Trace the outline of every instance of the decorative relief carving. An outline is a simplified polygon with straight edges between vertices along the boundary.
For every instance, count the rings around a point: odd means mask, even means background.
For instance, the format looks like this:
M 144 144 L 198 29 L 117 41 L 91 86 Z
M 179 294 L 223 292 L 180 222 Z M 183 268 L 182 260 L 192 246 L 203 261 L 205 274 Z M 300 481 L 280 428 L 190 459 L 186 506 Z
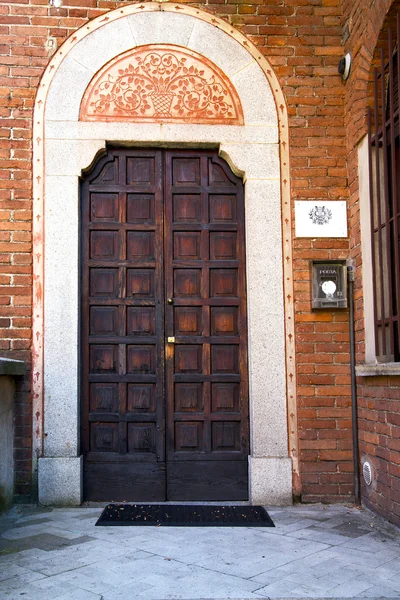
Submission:
M 135 48 L 113 59 L 98 72 L 87 87 L 81 104 L 80 121 L 114 121 L 179 122 L 228 124 L 243 125 L 243 114 L 239 98 L 236 91 L 224 73 L 208 59 L 194 52 L 177 46 L 154 44 Z

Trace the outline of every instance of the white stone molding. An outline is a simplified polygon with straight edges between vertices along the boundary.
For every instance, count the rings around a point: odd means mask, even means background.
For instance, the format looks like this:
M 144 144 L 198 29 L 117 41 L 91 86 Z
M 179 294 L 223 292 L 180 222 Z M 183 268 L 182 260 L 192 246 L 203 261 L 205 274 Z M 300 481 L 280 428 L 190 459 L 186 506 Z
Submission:
M 360 213 L 361 238 L 362 252 L 362 263 L 364 315 L 365 339 L 365 360 L 367 364 L 372 364 L 376 363 L 375 341 L 374 310 L 373 276 L 372 265 L 371 228 L 370 193 L 369 168 L 369 151 L 368 136 L 366 135 L 360 143 L 358 147 L 358 165 L 359 187 Z
M 298 478 L 291 228 L 287 116 L 286 107 L 278 82 L 269 64 L 249 41 L 225 22 L 199 10 L 184 5 L 151 3 L 128 5 L 88 23 L 67 40 L 53 58 L 42 79 L 35 106 L 34 151 L 34 415 L 34 452 L 39 461 L 39 498 L 42 504 L 79 504 L 81 500 L 81 462 L 79 442 L 79 357 L 78 352 L 79 278 L 79 177 L 108 143 L 166 147 L 214 147 L 245 182 L 246 254 L 248 310 L 251 451 L 249 472 L 250 502 L 265 504 L 289 504 L 292 499 L 292 463 L 295 482 Z M 231 80 L 243 105 L 244 126 L 188 124 L 78 122 L 81 99 L 90 80 L 106 62 L 138 44 L 170 43 L 184 46 L 203 55 L 218 66 Z

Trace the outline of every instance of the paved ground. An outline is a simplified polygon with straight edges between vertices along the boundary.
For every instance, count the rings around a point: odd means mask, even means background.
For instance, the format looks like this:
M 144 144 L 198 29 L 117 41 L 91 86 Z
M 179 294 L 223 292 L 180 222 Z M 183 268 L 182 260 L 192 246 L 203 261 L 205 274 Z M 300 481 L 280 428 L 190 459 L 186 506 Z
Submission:
M 275 528 L 94 527 L 101 508 L 57 509 L 42 509 L 34 507 L 15 508 L 0 520 L 0 599 L 49 600 L 140 600 L 188 599 L 321 598 L 400 598 L 400 531 L 382 521 L 369 512 L 340 506 L 297 506 L 268 510 L 275 523 Z

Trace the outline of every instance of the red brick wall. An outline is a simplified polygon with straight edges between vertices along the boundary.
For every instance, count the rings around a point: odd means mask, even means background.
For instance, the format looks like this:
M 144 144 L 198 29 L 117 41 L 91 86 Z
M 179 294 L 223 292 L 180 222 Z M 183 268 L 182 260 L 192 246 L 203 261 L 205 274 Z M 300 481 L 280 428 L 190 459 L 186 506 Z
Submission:
M 346 164 L 345 88 L 337 72 L 338 61 L 343 54 L 342 35 L 342 10 L 340 0 L 211 0 L 192 4 L 213 12 L 229 21 L 249 37 L 271 61 L 281 82 L 289 106 L 292 191 L 292 199 L 347 199 L 349 194 Z M 0 317 L 11 320 L 2 321 L 1 353 L 29 359 L 30 333 L 31 196 L 30 177 L 32 108 L 37 83 L 49 59 L 45 44 L 48 35 L 56 37 L 59 44 L 77 28 L 90 19 L 116 6 L 116 2 L 105 0 L 65 0 L 60 10 L 48 7 L 47 0 L 10 0 L 0 2 L 0 93 L 2 109 L 0 190 L 2 202 L 0 245 L 1 274 L 0 287 Z M 294 240 L 295 271 L 294 275 L 298 372 L 298 395 L 302 497 L 304 501 L 338 501 L 350 499 L 352 494 L 352 470 L 348 326 L 348 312 L 311 313 L 310 259 L 347 258 L 348 244 L 346 240 Z M 29 494 L 30 401 L 27 382 L 18 406 L 17 468 L 16 494 Z
M 356 291 L 356 300 L 357 362 L 362 363 L 365 359 L 362 278 L 361 237 L 359 219 L 358 166 L 356 145 L 366 133 L 366 110 L 372 99 L 371 78 L 373 65 L 377 62 L 379 49 L 386 38 L 387 25 L 393 22 L 393 18 L 400 9 L 400 0 L 375 0 L 369 3 L 362 0 L 343 0 L 344 22 L 349 31 L 349 38 L 346 43 L 345 50 L 351 52 L 353 59 L 352 73 L 346 85 L 345 121 L 348 135 L 350 206 L 350 220 L 351 228 L 350 247 L 357 266 Z M 371 486 L 365 486 L 362 479 L 362 495 L 364 503 L 395 523 L 400 524 L 400 377 L 364 377 L 358 379 L 359 431 L 361 460 L 368 458 L 373 466 L 375 480 Z
M 400 524 L 400 377 L 384 377 L 364 378 L 360 380 L 359 390 L 360 456 L 367 456 L 373 470 L 374 479 L 371 486 L 366 486 L 362 480 L 362 489 L 363 501 L 366 505 L 375 510 L 391 521 Z
M 29 55 L 29 48 L 26 57 L 22 55 L 22 39 L 15 30 L 20 18 L 11 16 L 19 7 L 4 2 L 0 7 L 0 164 L 0 355 L 26 360 L 28 368 L 26 380 L 17 382 L 17 395 L 15 407 L 15 435 L 16 493 L 28 500 L 31 490 L 31 444 L 30 375 L 29 371 L 31 336 L 31 248 L 31 222 L 32 218 L 30 192 L 31 188 L 31 112 L 35 90 L 40 73 L 40 69 L 33 67 L 28 74 L 32 59 Z M 16 26 L 10 25 L 15 17 Z M 35 73 L 37 78 L 30 78 Z

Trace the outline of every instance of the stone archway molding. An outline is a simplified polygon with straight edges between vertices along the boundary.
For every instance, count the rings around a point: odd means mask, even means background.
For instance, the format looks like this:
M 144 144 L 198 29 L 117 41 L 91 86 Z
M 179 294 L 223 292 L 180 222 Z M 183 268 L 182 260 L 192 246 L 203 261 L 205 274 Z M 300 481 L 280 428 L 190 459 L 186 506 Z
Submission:
M 79 358 L 78 353 L 79 275 L 79 176 L 108 142 L 141 146 L 218 147 L 220 154 L 245 181 L 250 398 L 251 453 L 249 458 L 250 502 L 265 504 L 288 504 L 292 498 L 292 464 L 295 490 L 298 486 L 298 462 L 296 410 L 291 225 L 287 109 L 280 86 L 270 64 L 245 37 L 224 21 L 198 9 L 179 4 L 150 2 L 121 7 L 88 23 L 68 38 L 49 63 L 39 86 L 34 111 L 34 210 L 33 407 L 34 421 L 33 434 L 34 466 L 39 465 L 39 499 L 42 504 L 80 504 L 82 489 L 82 459 L 79 446 Z M 244 126 L 183 123 L 79 122 L 80 105 L 89 82 L 106 63 L 133 48 L 147 44 L 172 44 L 202 55 L 224 73 L 236 91 L 243 109 Z

